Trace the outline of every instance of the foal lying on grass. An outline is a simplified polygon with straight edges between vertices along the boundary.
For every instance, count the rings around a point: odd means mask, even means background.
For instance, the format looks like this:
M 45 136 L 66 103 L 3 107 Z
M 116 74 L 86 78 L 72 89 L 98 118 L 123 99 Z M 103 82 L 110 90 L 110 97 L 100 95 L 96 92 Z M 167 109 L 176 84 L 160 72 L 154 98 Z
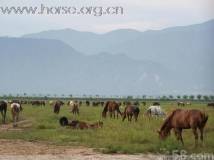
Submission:
M 74 129 L 87 129 L 92 128 L 90 129 L 102 128 L 103 126 L 103 122 L 100 121 L 92 124 L 89 124 L 85 122 L 76 120 L 71 121 L 67 121 L 69 120 L 65 117 L 61 117 L 63 118 L 60 118 L 59 122 L 61 126 L 69 126 L 73 128 Z

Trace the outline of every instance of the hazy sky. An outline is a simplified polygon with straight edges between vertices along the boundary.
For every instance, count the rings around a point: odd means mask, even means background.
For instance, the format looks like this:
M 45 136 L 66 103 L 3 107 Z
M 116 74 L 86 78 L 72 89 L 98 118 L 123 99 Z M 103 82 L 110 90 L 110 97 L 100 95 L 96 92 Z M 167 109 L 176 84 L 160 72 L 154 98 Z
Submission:
M 0 0 L 0 7 L 11 6 L 37 6 L 39 7 L 41 3 L 47 6 L 74 6 L 78 7 L 83 6 L 101 6 L 105 7 L 112 6 L 120 6 L 124 8 L 124 15 L 106 15 L 99 17 L 89 15 L 85 16 L 81 15 L 58 15 L 60 16 L 52 15 L 4 15 L 0 13 L 0 36 L 17 36 L 28 33 L 37 32 L 45 30 L 71 28 L 76 30 L 87 31 L 91 31 L 101 33 L 116 29 L 123 28 L 131 28 L 143 31 L 150 29 L 160 29 L 172 26 L 188 25 L 191 24 L 200 23 L 214 18 L 214 12 L 212 11 L 214 8 L 214 0 L 9 0 Z

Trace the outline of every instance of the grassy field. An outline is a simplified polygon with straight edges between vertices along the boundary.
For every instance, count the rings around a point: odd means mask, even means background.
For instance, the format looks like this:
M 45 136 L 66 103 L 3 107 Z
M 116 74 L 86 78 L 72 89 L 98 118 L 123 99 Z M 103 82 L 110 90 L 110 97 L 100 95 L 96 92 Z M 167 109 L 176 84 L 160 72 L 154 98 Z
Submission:
M 146 107 L 140 106 L 141 111 L 140 113 L 138 122 L 122 122 L 121 118 L 117 119 L 102 119 L 104 123 L 104 127 L 100 129 L 94 129 L 82 130 L 66 128 L 59 125 L 59 117 L 66 116 L 70 119 L 76 119 L 85 121 L 91 123 L 95 122 L 101 119 L 101 116 L 102 107 L 92 107 L 80 106 L 80 116 L 74 116 L 69 112 L 69 108 L 65 105 L 62 107 L 59 115 L 55 115 L 51 106 L 47 105 L 44 107 L 37 107 L 29 105 L 23 105 L 24 109 L 20 116 L 21 119 L 31 120 L 32 126 L 22 131 L 4 131 L 0 132 L 0 138 L 5 139 L 21 139 L 29 141 L 43 141 L 59 145 L 67 145 L 74 146 L 78 145 L 92 147 L 104 153 L 146 153 L 150 152 L 155 153 L 165 153 L 165 151 L 179 150 L 183 149 L 190 153 L 197 153 L 201 152 L 212 153 L 214 152 L 214 108 L 207 107 L 206 104 L 193 103 L 192 105 L 184 108 L 195 108 L 206 111 L 209 115 L 208 123 L 205 128 L 205 143 L 203 147 L 194 148 L 194 137 L 191 130 L 184 130 L 183 135 L 185 145 L 184 147 L 176 140 L 174 134 L 173 134 L 164 141 L 159 140 L 156 130 L 159 129 L 163 121 L 161 118 L 157 119 L 154 118 L 149 120 L 148 118 L 143 116 Z M 170 102 L 160 102 L 163 109 L 168 113 L 178 107 Z M 11 122 L 11 116 L 10 111 L 8 111 L 7 118 L 7 123 Z

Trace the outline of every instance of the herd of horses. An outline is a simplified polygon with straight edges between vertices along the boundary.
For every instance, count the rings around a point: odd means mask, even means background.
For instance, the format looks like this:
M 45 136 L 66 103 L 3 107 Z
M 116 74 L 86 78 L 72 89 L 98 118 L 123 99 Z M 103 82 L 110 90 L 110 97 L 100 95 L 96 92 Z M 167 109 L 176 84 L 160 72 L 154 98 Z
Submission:
M 162 125 L 158 131 L 157 131 L 159 135 L 160 139 L 164 139 L 170 135 L 171 130 L 174 130 L 175 135 L 177 139 L 183 144 L 184 144 L 182 136 L 182 131 L 185 129 L 192 129 L 193 133 L 195 137 L 195 145 L 198 146 L 198 134 L 197 130 L 201 131 L 200 132 L 200 139 L 203 143 L 203 136 L 204 128 L 206 124 L 208 119 L 208 115 L 206 113 L 196 109 L 181 109 L 181 108 L 173 110 L 167 117 L 166 113 L 162 109 L 159 102 L 154 102 L 152 106 L 148 107 L 144 115 L 151 117 L 152 116 L 162 116 L 166 117 Z M 92 102 L 93 106 L 99 105 L 103 106 L 103 110 L 101 114 L 102 118 L 107 118 L 107 114 L 112 118 L 117 118 L 121 117 L 123 122 L 127 118 L 130 123 L 133 116 L 136 123 L 140 112 L 140 103 L 136 102 L 132 103 L 128 102 L 125 103 L 113 101 L 109 101 L 105 102 L 99 102 L 93 103 Z M 99 120 L 98 122 L 91 124 L 82 121 L 76 120 L 69 121 L 66 117 L 61 117 L 59 121 L 61 126 L 68 126 L 72 128 L 84 129 L 93 128 L 103 128 L 103 122 Z M 15 127 L 17 126 L 17 122 L 19 118 L 19 113 L 23 110 L 21 102 L 10 102 L 11 112 L 13 120 L 13 126 Z M 79 107 L 83 102 L 73 101 L 68 101 L 67 105 L 71 107 L 71 111 L 70 112 L 76 115 L 79 115 Z M 2 117 L 2 123 L 5 123 L 8 102 L 4 101 L 0 101 L 0 110 Z M 53 103 L 53 112 L 58 115 L 61 107 L 65 104 L 63 101 L 58 100 Z M 44 101 L 32 101 L 31 104 L 34 105 L 43 106 L 45 105 Z M 120 111 L 120 105 L 125 104 L 124 112 Z M 178 101 L 177 106 L 184 106 L 184 103 Z M 214 103 L 209 103 L 208 106 L 214 106 Z M 86 106 L 90 103 L 86 100 Z M 146 102 L 141 104 L 146 105 Z M 189 102 L 188 105 L 192 105 Z

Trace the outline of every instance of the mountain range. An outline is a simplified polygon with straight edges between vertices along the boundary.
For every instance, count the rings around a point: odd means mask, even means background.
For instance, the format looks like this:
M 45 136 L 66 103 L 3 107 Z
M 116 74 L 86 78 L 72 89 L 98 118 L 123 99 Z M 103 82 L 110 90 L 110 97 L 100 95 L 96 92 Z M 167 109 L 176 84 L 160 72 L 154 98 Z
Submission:
M 98 34 L 90 32 L 82 32 L 69 29 L 47 31 L 25 35 L 17 38 L 9 37 L 0 37 L 0 71 L 2 75 L 0 81 L 1 92 L 10 93 L 25 93 L 76 94 L 91 94 L 114 95 L 142 95 L 147 94 L 151 95 L 170 94 L 214 94 L 214 88 L 213 82 L 214 78 L 213 66 L 212 62 L 214 57 L 214 20 L 189 26 L 184 26 L 169 28 L 162 30 L 152 30 L 144 32 L 128 29 L 122 29 L 113 31 L 103 34 Z

